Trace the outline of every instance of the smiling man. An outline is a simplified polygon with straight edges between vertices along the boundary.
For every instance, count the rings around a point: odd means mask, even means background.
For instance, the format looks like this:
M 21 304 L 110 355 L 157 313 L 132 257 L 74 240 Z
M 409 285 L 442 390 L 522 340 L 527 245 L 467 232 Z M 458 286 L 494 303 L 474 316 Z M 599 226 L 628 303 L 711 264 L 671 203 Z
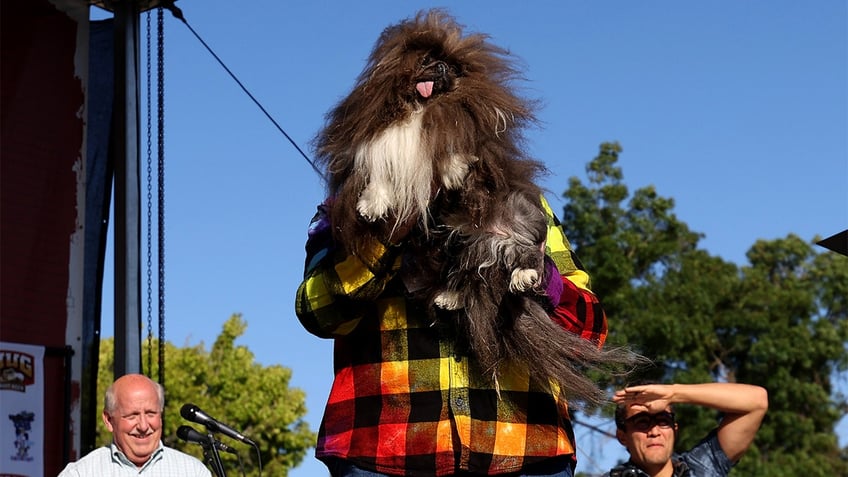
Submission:
M 612 400 L 618 404 L 615 416 L 618 440 L 627 450 L 630 455 L 629 461 L 612 469 L 606 476 L 611 477 L 724 477 L 748 449 L 754 438 L 768 407 L 768 398 L 766 390 L 758 386 L 730 383 L 685 384 L 632 386 L 616 392 Z M 676 404 L 690 404 L 714 409 L 724 414 L 717 428 L 713 430 L 693 448 L 680 454 L 673 453 L 678 427 L 672 406 Z
M 60 473 L 58 477 L 81 477 L 139 475 L 154 477 L 175 477 L 180 476 L 211 477 L 211 472 L 196 458 L 162 445 L 162 414 L 164 407 L 164 391 L 161 385 L 140 374 L 129 374 L 119 378 L 106 390 L 102 420 L 113 436 L 112 445 L 96 449 L 78 461 L 70 464 Z

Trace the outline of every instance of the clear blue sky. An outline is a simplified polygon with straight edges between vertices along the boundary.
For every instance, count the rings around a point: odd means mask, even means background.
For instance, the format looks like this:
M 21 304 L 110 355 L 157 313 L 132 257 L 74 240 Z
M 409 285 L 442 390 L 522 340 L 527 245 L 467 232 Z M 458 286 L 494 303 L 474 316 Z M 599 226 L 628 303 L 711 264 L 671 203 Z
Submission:
M 806 240 L 827 236 L 848 228 L 848 15 L 845 1 L 725 0 L 710 2 L 650 1 L 472 1 L 435 3 L 419 1 L 314 2 L 178 0 L 188 22 L 309 156 L 309 142 L 322 125 L 325 113 L 349 91 L 381 29 L 426 7 L 445 6 L 471 31 L 482 32 L 523 60 L 530 94 L 542 100 L 542 127 L 527 134 L 532 154 L 547 163 L 552 174 L 543 181 L 555 210 L 561 212 L 568 177 L 581 176 L 603 141 L 619 141 L 625 150 L 619 162 L 630 190 L 654 184 L 661 196 L 674 198 L 677 217 L 706 236 L 700 246 L 729 261 L 744 265 L 746 252 L 757 239 L 779 239 L 793 232 Z M 165 13 L 166 146 L 166 339 L 180 346 L 202 342 L 210 346 L 231 314 L 241 312 L 249 327 L 237 344 L 246 345 L 263 365 L 280 364 L 293 369 L 292 385 L 307 392 L 308 422 L 317 429 L 331 378 L 331 343 L 305 333 L 294 315 L 293 295 L 301 278 L 306 227 L 325 190 L 318 176 L 182 23 Z M 580 450 L 578 470 L 598 473 L 623 455 L 618 443 L 577 427 Z M 103 309 L 103 336 L 112 334 L 111 268 L 108 264 Z M 291 477 L 325 475 L 322 465 L 310 457 Z

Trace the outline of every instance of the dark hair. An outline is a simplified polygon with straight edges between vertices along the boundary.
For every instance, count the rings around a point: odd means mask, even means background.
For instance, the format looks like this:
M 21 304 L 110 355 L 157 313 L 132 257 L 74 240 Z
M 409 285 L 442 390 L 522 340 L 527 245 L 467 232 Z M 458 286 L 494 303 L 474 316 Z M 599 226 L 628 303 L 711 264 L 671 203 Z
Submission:
M 617 429 L 621 430 L 625 430 L 625 425 L 627 406 L 625 405 L 617 405 L 615 411 L 614 416 L 615 422 Z

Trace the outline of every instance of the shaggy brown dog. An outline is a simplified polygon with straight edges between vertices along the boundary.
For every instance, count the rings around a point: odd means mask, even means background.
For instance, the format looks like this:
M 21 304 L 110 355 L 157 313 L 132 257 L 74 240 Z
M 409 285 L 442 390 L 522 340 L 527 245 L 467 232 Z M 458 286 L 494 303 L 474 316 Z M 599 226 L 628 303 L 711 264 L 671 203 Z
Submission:
M 461 26 L 442 10 L 432 10 L 385 29 L 350 94 L 328 113 L 326 126 L 315 139 L 316 158 L 328 171 L 330 202 L 329 215 L 335 241 L 352 254 L 366 253 L 374 238 L 385 243 L 402 239 L 410 229 L 405 273 L 432 305 L 433 315 L 442 321 L 448 318 L 484 369 L 496 379 L 504 366 L 526 366 L 533 380 L 565 396 L 597 403 L 603 394 L 586 375 L 587 368 L 604 368 L 631 362 L 628 353 L 599 350 L 598 346 L 563 330 L 550 319 L 544 307 L 544 243 L 548 228 L 535 178 L 545 170 L 541 163 L 524 155 L 523 130 L 534 121 L 534 103 L 516 95 L 512 84 L 521 77 L 506 51 L 490 43 L 484 34 L 463 35 Z

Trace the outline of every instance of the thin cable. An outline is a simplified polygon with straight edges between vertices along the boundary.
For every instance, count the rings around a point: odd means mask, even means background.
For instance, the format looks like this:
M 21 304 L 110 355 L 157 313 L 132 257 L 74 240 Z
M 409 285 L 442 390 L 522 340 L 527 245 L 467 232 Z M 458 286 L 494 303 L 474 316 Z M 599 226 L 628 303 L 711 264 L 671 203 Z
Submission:
M 618 438 L 615 435 L 597 426 L 580 421 L 575 418 L 577 417 L 572 416 L 571 421 L 575 424 L 583 426 L 589 429 L 590 431 L 602 434 L 603 435 L 614 439 Z
M 328 181 L 322 172 L 297 144 L 274 119 L 262 105 L 247 89 L 236 76 L 190 25 L 184 17 L 181 10 L 173 4 L 173 0 L 169 1 L 164 1 L 161 6 L 168 9 L 172 13 L 174 17 L 182 21 L 191 32 L 197 39 L 217 61 L 244 92 L 260 109 L 265 115 L 275 126 L 310 165 L 324 182 Z
M 602 450 L 599 450 L 597 442 L 595 438 L 591 438 L 592 450 L 587 452 L 582 445 L 578 450 L 586 460 L 585 464 L 587 465 L 589 469 L 596 469 L 603 472 L 605 467 L 601 465 L 600 459 L 606 458 Z M 607 438 L 617 440 L 617 438 L 613 433 L 594 425 L 578 420 L 576 415 L 572 415 L 571 420 L 573 424 L 582 426 L 587 428 L 590 433 L 599 434 Z

